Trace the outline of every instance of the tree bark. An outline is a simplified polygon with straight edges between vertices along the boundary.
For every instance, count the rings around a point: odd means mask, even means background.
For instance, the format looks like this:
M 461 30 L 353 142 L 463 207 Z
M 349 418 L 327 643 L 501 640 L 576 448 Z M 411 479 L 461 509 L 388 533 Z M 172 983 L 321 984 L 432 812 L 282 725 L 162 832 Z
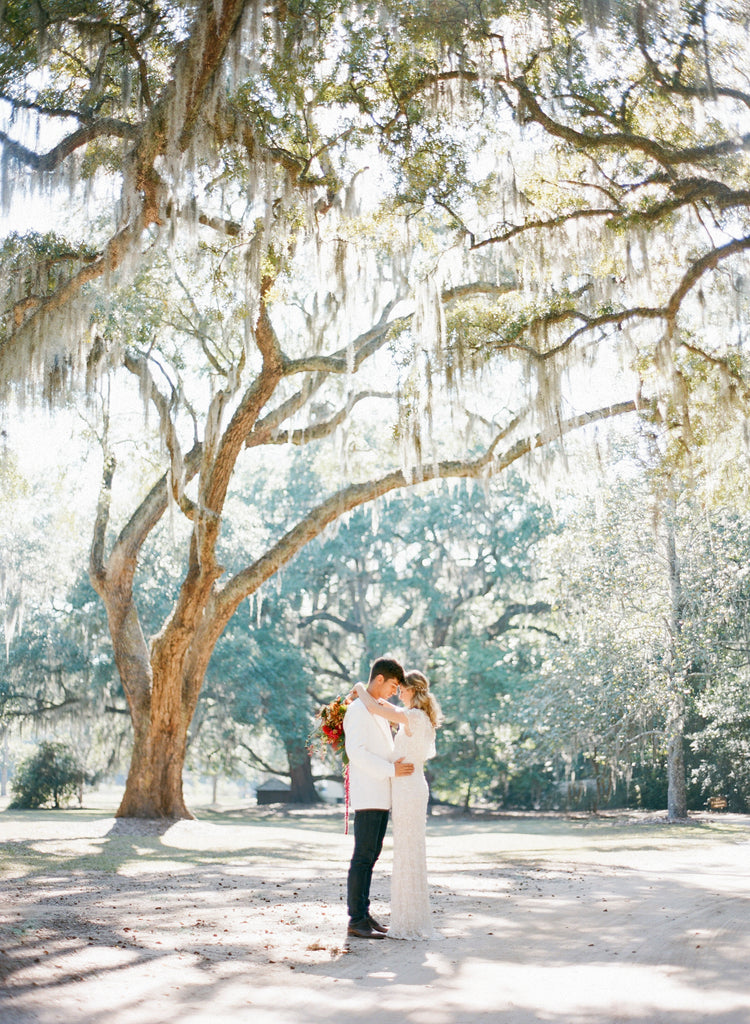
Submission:
M 134 729 L 134 743 L 125 791 L 116 816 L 121 817 L 178 819 L 193 818 L 184 801 L 182 779 L 187 742 L 188 719 L 182 712 L 181 702 L 176 705 L 164 695 L 175 691 L 175 678 L 157 680 L 151 692 L 157 696 L 139 704 L 134 714 L 131 706 Z
M 687 818 L 687 794 L 684 749 L 684 703 L 680 695 L 675 694 L 670 707 L 669 720 L 667 727 L 668 740 L 668 821 L 683 820 Z
M 101 592 L 107 610 L 115 660 L 128 703 L 134 734 L 132 755 L 125 792 L 117 813 L 118 817 L 157 818 L 193 818 L 185 804 L 182 789 L 182 775 L 190 717 L 183 713 L 183 705 L 175 676 L 179 671 L 179 664 L 164 665 L 155 677 L 148 646 L 142 632 L 135 607 L 128 594 L 121 607 L 117 600 L 120 577 L 115 576 Z
M 289 765 L 291 786 L 289 802 L 293 804 L 311 804 L 320 802 L 320 798 L 314 786 L 311 762 L 310 756 L 305 744 L 298 741 L 289 741 L 285 745 Z

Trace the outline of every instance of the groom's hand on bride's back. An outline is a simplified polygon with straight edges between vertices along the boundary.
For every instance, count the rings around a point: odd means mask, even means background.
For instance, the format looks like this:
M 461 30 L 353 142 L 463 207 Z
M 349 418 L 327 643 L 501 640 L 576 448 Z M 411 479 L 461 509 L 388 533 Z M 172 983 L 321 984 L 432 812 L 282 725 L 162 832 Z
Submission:
M 414 770 L 414 763 L 406 762 L 403 757 L 398 759 L 394 762 L 395 774 L 396 777 L 403 776 L 407 776 L 413 774 Z

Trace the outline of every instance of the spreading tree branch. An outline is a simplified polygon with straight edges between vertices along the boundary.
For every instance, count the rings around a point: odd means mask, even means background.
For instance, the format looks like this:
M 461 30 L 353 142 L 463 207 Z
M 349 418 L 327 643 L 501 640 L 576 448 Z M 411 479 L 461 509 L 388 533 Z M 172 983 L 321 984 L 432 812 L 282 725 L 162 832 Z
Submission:
M 314 614 L 300 618 L 299 625 L 302 628 L 321 621 L 329 622 L 338 626 L 344 631 L 355 634 L 360 634 L 363 632 L 361 624 L 350 620 L 346 620 L 327 612 L 316 612 Z
M 472 460 L 450 460 L 423 466 L 421 474 L 408 476 L 401 470 L 395 470 L 377 479 L 350 485 L 328 498 L 289 531 L 258 560 L 241 571 L 214 592 L 200 628 L 201 640 L 194 645 L 196 649 L 210 650 L 241 601 L 256 590 L 285 564 L 306 544 L 324 531 L 327 526 L 344 514 L 389 492 L 437 479 L 454 478 L 477 478 L 496 475 L 529 453 L 572 431 L 590 423 L 635 411 L 637 405 L 632 401 L 626 401 L 567 419 L 530 437 L 519 439 L 500 455 L 495 450 L 507 431 L 501 431 L 482 455 Z
M 512 620 L 518 616 L 524 614 L 534 615 L 551 611 L 551 605 L 543 600 L 530 603 L 512 603 L 508 605 L 501 616 L 493 623 L 487 627 L 487 635 L 493 639 L 512 628 Z
M 141 132 L 138 126 L 113 118 L 102 118 L 68 135 L 49 151 L 39 154 L 11 138 L 8 134 L 0 130 L 0 142 L 5 150 L 12 158 L 39 173 L 51 172 L 67 159 L 72 153 L 100 137 L 136 140 Z
M 629 132 L 591 132 L 581 131 L 556 120 L 543 109 L 536 95 L 529 86 L 524 76 L 518 76 L 510 82 L 518 94 L 526 118 L 537 122 L 550 136 L 561 139 L 580 150 L 590 150 L 613 149 L 628 152 L 639 152 L 649 157 L 665 168 L 670 169 L 686 164 L 691 164 L 750 150 L 750 132 L 740 137 L 702 146 L 679 148 L 663 144 L 652 138 Z

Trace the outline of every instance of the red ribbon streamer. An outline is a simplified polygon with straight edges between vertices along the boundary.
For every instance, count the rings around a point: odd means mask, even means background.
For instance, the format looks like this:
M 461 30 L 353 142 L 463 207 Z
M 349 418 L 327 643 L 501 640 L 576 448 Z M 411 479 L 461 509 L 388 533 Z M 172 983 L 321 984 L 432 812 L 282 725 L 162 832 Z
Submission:
M 350 790 L 350 782 L 349 765 L 348 762 L 344 769 L 345 789 L 345 835 L 348 835 L 349 827 Z

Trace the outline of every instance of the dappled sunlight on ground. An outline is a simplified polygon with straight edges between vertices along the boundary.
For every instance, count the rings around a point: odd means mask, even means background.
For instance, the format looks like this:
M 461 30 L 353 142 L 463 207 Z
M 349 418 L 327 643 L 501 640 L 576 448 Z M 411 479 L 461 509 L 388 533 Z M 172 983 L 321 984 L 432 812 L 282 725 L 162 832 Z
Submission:
M 657 817 L 570 818 L 526 815 L 465 819 L 436 814 L 428 823 L 428 856 L 435 922 L 443 938 L 432 943 L 346 941 L 345 878 L 353 837 L 344 835 L 340 811 L 245 810 L 174 823 L 132 822 L 81 812 L 1 812 L 0 878 L 5 896 L 0 911 L 0 1018 L 4 1024 L 216 1024 L 217 1020 L 258 1024 L 314 1024 L 339 1017 L 360 1024 L 495 1024 L 621 1024 L 749 1024 L 750 994 L 746 980 L 750 948 L 749 818 L 700 816 L 685 825 L 671 826 Z M 386 919 L 392 847 L 389 835 L 373 881 L 374 914 Z

